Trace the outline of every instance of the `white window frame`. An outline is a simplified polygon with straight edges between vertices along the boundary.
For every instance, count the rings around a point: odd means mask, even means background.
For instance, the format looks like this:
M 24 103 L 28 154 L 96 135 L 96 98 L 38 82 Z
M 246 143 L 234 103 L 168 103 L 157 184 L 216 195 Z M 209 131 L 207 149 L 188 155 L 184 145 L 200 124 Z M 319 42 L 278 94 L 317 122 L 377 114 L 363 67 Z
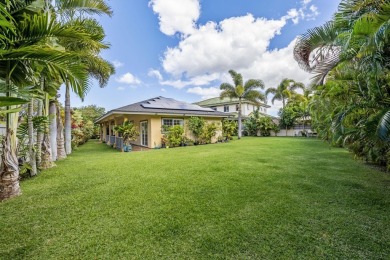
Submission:
M 224 112 L 229 112 L 229 105 L 224 105 Z
M 169 124 L 168 126 L 170 127 L 172 126 L 179 125 L 183 127 L 184 127 L 184 119 L 182 118 L 162 118 L 161 120 L 161 124 L 162 128 L 161 126 L 162 130 L 161 128 L 162 133 L 164 133 L 164 126 L 168 124 L 164 124 L 164 120 L 172 120 L 172 125 Z
M 144 121 L 140 121 L 140 142 L 141 146 L 143 146 L 148 147 L 149 143 L 149 121 L 147 120 L 142 120 Z M 145 135 L 146 137 L 145 141 L 146 139 L 146 144 L 142 141 L 144 141 L 143 131 L 142 126 L 145 122 L 146 124 L 146 131 Z

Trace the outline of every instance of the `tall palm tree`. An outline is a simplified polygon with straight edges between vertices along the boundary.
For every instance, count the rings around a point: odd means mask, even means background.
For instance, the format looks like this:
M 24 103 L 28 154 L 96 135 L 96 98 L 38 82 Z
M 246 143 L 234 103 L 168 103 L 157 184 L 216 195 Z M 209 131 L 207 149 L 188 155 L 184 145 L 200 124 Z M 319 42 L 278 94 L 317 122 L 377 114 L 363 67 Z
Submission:
M 299 82 L 295 82 L 294 80 L 285 78 L 282 81 L 278 86 L 277 88 L 268 88 L 265 93 L 265 94 L 267 98 L 269 94 L 273 94 L 274 95 L 271 101 L 273 105 L 276 99 L 282 101 L 283 107 L 283 109 L 286 105 L 287 100 L 294 94 L 295 94 L 297 89 L 301 89 L 304 90 L 305 88 L 304 84 Z
M 108 62 L 103 59 L 99 56 L 102 49 L 106 49 L 110 46 L 103 42 L 105 37 L 104 31 L 101 25 L 94 19 L 85 16 L 88 15 L 95 14 L 112 16 L 112 10 L 106 3 L 104 0 L 79 0 L 73 1 L 57 0 L 54 6 L 55 9 L 59 15 L 61 22 L 68 26 L 76 27 L 85 32 L 94 35 L 94 42 L 80 44 L 80 42 L 69 39 L 65 39 L 59 43 L 68 50 L 82 54 L 82 62 L 87 65 L 88 73 L 90 77 L 98 80 L 100 87 L 105 87 L 108 82 L 110 76 L 115 73 L 114 67 Z M 65 122 L 64 126 L 65 134 L 65 149 L 67 154 L 71 154 L 71 115 L 70 92 L 71 86 L 67 80 L 65 83 Z M 82 100 L 90 88 L 86 88 L 80 96 Z
M 250 101 L 259 106 L 261 101 L 265 102 L 265 98 L 264 94 L 256 89 L 264 89 L 264 84 L 262 80 L 256 79 L 250 79 L 244 83 L 243 80 L 242 75 L 233 70 L 229 70 L 229 73 L 233 79 L 234 85 L 227 83 L 222 83 L 220 86 L 221 91 L 220 97 L 221 99 L 226 98 L 237 98 L 239 103 L 238 112 L 238 139 L 240 139 L 242 135 L 242 114 L 241 107 L 243 99 Z
M 273 105 L 276 99 L 282 101 L 282 109 L 284 109 L 286 105 L 287 100 L 293 96 L 296 92 L 294 92 L 298 89 L 300 89 L 304 90 L 305 88 L 304 84 L 299 82 L 295 82 L 294 80 L 285 78 L 282 81 L 278 86 L 277 88 L 268 88 L 265 93 L 265 94 L 267 98 L 269 94 L 273 94 L 274 95 L 271 101 Z M 287 135 L 287 130 L 288 132 L 287 124 L 286 126 L 286 137 Z
M 80 64 L 78 57 L 75 53 L 61 51 L 42 43 L 48 39 L 54 37 L 71 37 L 88 38 L 85 35 L 71 28 L 66 28 L 50 20 L 48 16 L 35 9 L 27 8 L 34 1 L 0 1 L 0 10 L 5 10 L 8 16 L 4 18 L 0 16 L 0 19 L 4 19 L 1 24 L 11 24 L 11 26 L 0 26 L 0 70 L 0 78 L 4 80 L 6 84 L 6 90 L 8 101 L 15 101 L 22 87 L 29 85 L 33 85 L 34 69 L 37 65 L 44 66 L 52 73 L 58 73 L 62 78 L 66 78 L 78 88 L 85 85 L 87 76 L 84 64 Z M 16 139 L 15 135 L 17 126 L 17 113 L 7 113 L 7 135 L 5 139 L 2 163 L 0 173 L 0 200 L 6 199 L 20 194 L 19 180 L 19 173 L 16 154 Z M 8 111 L 13 108 L 9 107 Z M 7 41 L 11 42 L 9 45 Z

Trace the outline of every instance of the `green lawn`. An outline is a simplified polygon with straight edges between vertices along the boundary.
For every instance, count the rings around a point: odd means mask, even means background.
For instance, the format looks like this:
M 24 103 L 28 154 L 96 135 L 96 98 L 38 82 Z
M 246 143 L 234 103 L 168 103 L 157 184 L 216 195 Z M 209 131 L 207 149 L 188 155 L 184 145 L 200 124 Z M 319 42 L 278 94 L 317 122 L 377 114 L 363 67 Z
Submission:
M 92 141 L 83 146 L 68 159 L 57 163 L 58 167 L 43 172 L 39 177 L 22 182 L 23 196 L 0 204 L 0 259 L 81 259 L 178 258 L 281 259 L 343 258 L 348 259 L 390 259 L 390 175 L 376 170 L 356 160 L 345 150 L 333 148 L 318 140 L 298 138 L 245 138 L 225 144 L 154 150 L 143 152 L 121 153 Z

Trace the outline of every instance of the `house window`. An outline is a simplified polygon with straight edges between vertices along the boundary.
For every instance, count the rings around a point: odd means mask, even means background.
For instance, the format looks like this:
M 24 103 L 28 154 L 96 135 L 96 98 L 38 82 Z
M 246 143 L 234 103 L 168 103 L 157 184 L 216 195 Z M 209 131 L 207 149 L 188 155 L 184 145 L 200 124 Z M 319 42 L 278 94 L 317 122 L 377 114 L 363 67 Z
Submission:
M 168 128 L 169 127 L 178 125 L 183 126 L 184 126 L 184 120 L 182 119 L 177 119 L 163 118 L 162 121 L 162 130 L 164 133 L 164 129 Z
M 224 112 L 229 112 L 229 107 L 230 106 L 226 105 L 224 107 Z
M 217 107 L 214 106 L 210 108 L 213 109 L 215 111 L 217 111 Z
M 236 104 L 236 111 L 239 111 L 239 104 Z

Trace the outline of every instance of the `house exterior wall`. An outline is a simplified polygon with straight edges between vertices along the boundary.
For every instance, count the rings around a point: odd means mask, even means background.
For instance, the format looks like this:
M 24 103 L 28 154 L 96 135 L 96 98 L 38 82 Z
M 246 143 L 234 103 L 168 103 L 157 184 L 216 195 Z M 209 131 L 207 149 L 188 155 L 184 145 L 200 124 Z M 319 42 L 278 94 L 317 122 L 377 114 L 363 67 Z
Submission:
M 241 106 L 242 115 L 245 116 L 249 116 L 256 108 L 257 107 L 249 103 L 242 103 Z M 229 104 L 229 111 L 230 113 L 234 112 L 237 112 L 236 107 L 237 104 Z M 224 106 L 226 105 L 220 105 L 216 106 L 213 107 L 216 107 L 216 111 L 223 112 L 224 112 Z M 265 114 L 267 113 L 267 109 L 264 107 L 260 106 L 259 111 Z
M 146 121 L 148 122 L 148 147 L 153 148 L 157 146 L 161 146 L 161 139 L 164 134 L 162 131 L 162 119 L 184 119 L 184 124 L 185 136 L 193 140 L 195 139 L 188 127 L 188 122 L 190 117 L 177 116 L 173 116 L 151 115 L 116 115 L 109 118 L 103 122 L 103 135 L 102 139 L 108 142 L 108 140 L 105 140 L 106 132 L 106 126 L 110 129 L 114 129 L 114 124 L 122 124 L 126 121 L 131 121 L 141 132 L 141 122 Z M 212 139 L 212 143 L 217 142 L 219 136 L 222 136 L 222 118 L 212 118 L 204 117 L 206 123 L 216 123 L 219 129 L 216 134 Z M 131 142 L 132 144 L 141 146 L 141 135 L 136 140 Z M 118 137 L 120 136 L 113 130 L 113 134 Z

